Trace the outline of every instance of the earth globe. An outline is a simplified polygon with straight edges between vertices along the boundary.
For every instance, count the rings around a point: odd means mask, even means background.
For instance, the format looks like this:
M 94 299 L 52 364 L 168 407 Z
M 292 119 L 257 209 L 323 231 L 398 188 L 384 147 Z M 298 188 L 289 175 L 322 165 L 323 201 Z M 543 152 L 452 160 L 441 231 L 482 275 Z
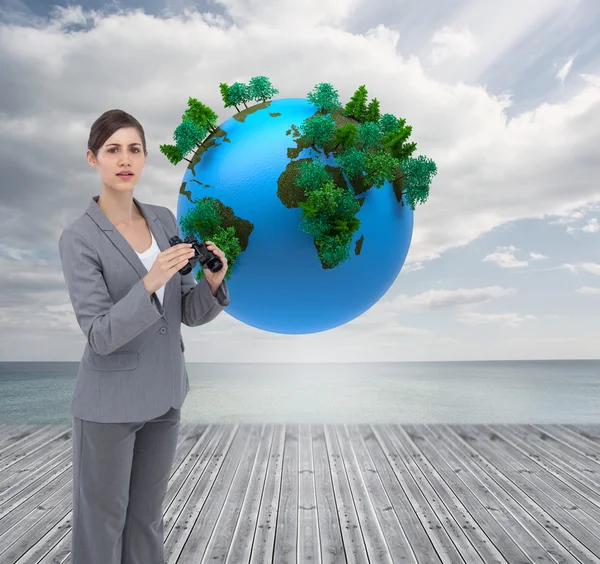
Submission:
M 397 278 L 406 259 L 413 233 L 414 207 L 407 204 L 399 181 L 386 179 L 369 186 L 362 174 L 350 177 L 341 166 L 340 148 L 347 150 L 348 143 L 321 143 L 310 135 L 310 121 L 320 119 L 323 125 L 335 123 L 338 127 L 351 120 L 339 106 L 329 111 L 304 98 L 264 100 L 239 112 L 217 127 L 214 122 L 207 138 L 200 138 L 205 129 L 195 133 L 196 151 L 183 176 L 177 203 L 177 216 L 181 238 L 192 235 L 198 240 L 211 240 L 227 254 L 229 267 L 226 278 L 231 298 L 226 312 L 234 318 L 257 329 L 280 334 L 307 334 L 325 331 L 347 323 L 364 313 L 380 300 Z M 344 200 L 345 216 L 338 216 L 334 226 L 324 221 L 317 211 L 340 209 Z M 193 271 L 197 281 L 203 275 L 202 266 L 196 262 Z M 186 118 L 185 125 L 188 138 L 193 122 Z M 317 194 L 315 184 L 329 187 Z

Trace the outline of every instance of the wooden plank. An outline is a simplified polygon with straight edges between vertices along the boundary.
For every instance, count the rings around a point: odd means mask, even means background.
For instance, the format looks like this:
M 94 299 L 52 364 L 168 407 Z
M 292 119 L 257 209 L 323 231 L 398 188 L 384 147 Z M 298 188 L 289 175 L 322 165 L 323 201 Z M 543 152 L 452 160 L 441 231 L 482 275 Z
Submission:
M 455 493 L 456 487 L 450 490 L 444 482 L 457 482 L 457 478 L 427 456 L 418 441 L 425 441 L 421 434 L 422 425 L 415 426 L 414 431 L 410 426 L 402 425 L 405 433 L 399 432 L 387 424 L 384 428 L 392 444 L 407 462 L 407 467 L 416 480 L 418 486 L 422 492 L 422 497 L 429 500 L 427 514 L 433 514 L 434 519 L 428 518 L 431 522 L 430 529 L 440 535 L 445 550 L 454 562 L 483 562 L 482 557 L 468 540 L 472 535 L 481 544 L 489 562 L 505 562 L 494 547 L 489 547 L 489 543 L 479 526 L 476 519 L 477 513 L 472 517 L 468 510 L 472 506 L 475 512 L 479 510 L 471 498 L 464 499 L 462 491 Z M 457 555 L 452 555 L 455 550 Z
M 411 477 L 404 477 L 408 470 L 402 463 L 401 469 L 395 468 L 397 455 L 388 448 L 384 448 L 376 436 L 372 425 L 356 425 L 357 434 L 359 433 L 388 496 L 390 505 L 403 527 L 403 531 L 412 550 L 415 560 L 420 564 L 437 564 L 442 562 L 427 531 L 427 520 L 425 515 L 421 516 L 418 500 L 411 494 L 411 488 L 406 485 L 407 480 L 413 482 Z M 412 487 L 417 487 L 415 483 Z
M 574 560 L 584 563 L 600 563 L 596 555 L 600 553 L 600 539 L 584 528 L 580 522 L 576 520 L 570 512 L 562 508 L 560 503 L 570 503 L 569 499 L 565 498 L 541 479 L 530 481 L 526 472 L 527 468 L 489 446 L 491 441 L 483 425 L 460 425 L 454 424 L 451 429 L 448 425 L 438 426 L 436 430 L 440 437 L 456 448 L 458 452 L 472 460 L 510 495 L 543 527 L 561 544 Z M 569 531 L 577 532 L 576 536 Z M 470 438 L 464 441 L 465 436 Z
M 5 472 L 0 475 L 0 521 L 6 510 L 5 506 L 13 496 L 21 495 L 20 493 L 23 488 L 30 485 L 46 472 L 52 470 L 54 465 L 58 459 L 62 459 L 65 453 L 70 457 L 72 453 L 70 441 L 59 439 L 60 440 L 50 442 L 39 449 L 20 458 L 13 464 Z M 2 529 L 0 523 L 0 535 Z
M 591 478 L 584 472 L 579 471 L 574 463 L 563 455 L 555 455 L 551 446 L 551 441 L 539 439 L 537 432 L 527 432 L 522 426 L 508 425 L 489 425 L 489 429 L 506 439 L 510 439 L 515 444 L 526 450 L 539 464 L 544 466 L 548 471 L 553 472 L 572 488 L 587 498 L 595 505 L 600 507 L 600 485 L 596 479 Z
M 11 468 L 23 458 L 36 454 L 38 450 L 51 443 L 55 443 L 68 440 L 70 436 L 70 429 L 63 427 L 49 426 L 38 429 L 29 434 L 23 433 L 21 438 L 12 444 L 6 446 L 0 450 L 0 475 L 5 475 L 12 472 Z
M 600 475 L 600 444 L 594 442 L 568 430 L 561 429 L 560 426 L 552 425 L 538 426 L 540 425 L 528 425 L 525 429 L 538 432 L 541 438 L 546 437 L 550 437 L 555 441 L 554 445 L 558 451 L 562 452 L 568 459 L 573 459 L 580 463 L 583 471 L 592 474 Z
M 224 500 L 221 505 L 218 517 L 212 534 L 209 539 L 201 561 L 206 563 L 225 560 L 227 556 L 238 521 L 242 506 L 245 502 L 252 471 L 256 464 L 259 451 L 259 444 L 265 435 L 266 425 L 251 424 L 250 429 L 250 437 L 241 456 L 230 487 Z M 192 553 L 190 561 L 198 562 L 198 557 Z
M 252 544 L 251 552 L 249 560 L 251 564 L 267 564 L 272 562 L 272 558 L 280 493 L 281 480 L 283 469 L 283 461 L 286 431 L 286 425 L 277 425 L 268 462 L 267 473 L 262 500 L 260 506 Z M 246 562 L 241 558 L 238 562 Z
M 0 457 L 3 457 L 3 449 L 7 446 L 9 446 L 21 440 L 25 439 L 33 433 L 41 428 L 43 426 L 30 424 L 16 425 L 5 424 L 1 430 L 0 428 Z
M 390 559 L 394 562 L 409 562 L 414 563 L 418 561 L 404 531 L 400 520 L 394 510 L 389 494 L 386 489 L 383 480 L 379 475 L 379 471 L 364 442 L 357 425 L 345 425 L 346 433 L 341 436 L 347 436 L 349 447 L 357 464 L 358 470 L 365 485 L 366 493 L 370 499 L 375 518 L 378 522 L 383 537 L 389 551 Z
M 299 436 L 298 442 L 299 446 L 298 497 L 298 540 L 297 561 L 321 564 L 321 552 L 318 525 L 317 508 L 312 451 L 311 428 L 307 425 L 300 425 L 298 430 Z
M 320 555 L 323 564 L 347 564 L 343 542 L 340 521 L 338 514 L 326 443 L 324 428 L 323 424 L 310 425 L 312 447 L 317 515 L 321 550 Z
M 367 564 L 369 560 L 359 521 L 352 497 L 351 491 L 336 436 L 330 425 L 325 425 L 324 431 L 333 486 L 335 497 L 347 562 L 351 564 Z
M 494 496 L 494 489 L 489 480 L 479 481 L 477 471 L 473 472 L 469 461 L 455 455 L 444 442 L 430 432 L 425 424 L 403 425 L 401 429 L 395 426 L 391 426 L 405 442 L 412 441 L 418 448 L 447 484 L 454 494 L 462 503 L 477 525 L 473 530 L 477 532 L 477 536 L 473 538 L 473 546 L 482 550 L 492 544 L 508 562 L 522 562 L 527 558 L 541 562 L 548 561 L 546 553 L 533 537 L 520 528 L 520 523 L 509 507 L 505 507 L 498 497 L 503 497 L 497 488 Z M 470 535 L 468 526 L 464 533 Z M 488 542 L 482 534 L 488 537 Z
M 577 535 L 585 537 L 586 530 L 591 532 L 596 536 L 600 537 L 600 530 L 596 524 L 600 518 L 600 508 L 591 502 L 587 496 L 582 495 L 562 480 L 560 473 L 543 463 L 540 464 L 540 458 L 530 453 L 526 445 L 520 446 L 507 437 L 502 436 L 488 426 L 483 424 L 482 429 L 488 433 L 489 440 L 493 447 L 493 452 L 500 458 L 507 459 L 518 472 L 536 485 L 544 492 L 551 496 L 553 500 L 560 500 L 560 507 L 568 511 L 570 516 L 579 521 L 579 526 L 574 523 L 571 530 L 576 531 L 580 528 L 584 528 Z
M 393 560 L 380 523 L 376 513 L 383 513 L 383 509 L 388 506 L 379 492 L 375 494 L 375 500 L 371 497 L 364 480 L 354 453 L 351 447 L 347 431 L 344 425 L 335 425 L 331 427 L 335 432 L 339 443 L 342 460 L 346 470 L 352 496 L 365 543 L 369 560 L 385 564 L 392 564 Z M 390 533 L 391 524 L 388 520 L 385 524 L 386 532 Z M 401 556 L 406 557 L 406 553 L 403 549 Z M 378 506 L 374 508 L 374 500 Z M 397 537 L 397 529 L 393 537 Z
M 496 472 L 488 473 L 482 470 L 486 462 L 480 455 L 472 452 L 466 452 L 463 442 L 474 441 L 473 435 L 461 433 L 459 437 L 463 440 L 459 443 L 440 441 L 440 453 L 443 445 L 444 451 L 465 462 L 462 462 L 485 488 L 481 488 L 472 478 L 470 482 L 478 488 L 483 503 L 492 496 L 505 508 L 510 517 L 506 522 L 507 531 L 511 534 L 531 559 L 542 562 L 558 562 L 567 564 L 573 562 L 573 556 L 565 546 L 540 522 L 549 517 L 547 513 L 540 512 L 539 507 L 532 503 L 525 497 L 504 477 Z M 441 434 L 440 430 L 436 431 Z
M 193 561 L 198 562 L 202 555 L 217 517 L 217 512 L 226 494 L 232 479 L 232 472 L 238 467 L 236 463 L 249 436 L 249 428 L 236 424 L 227 426 L 220 440 L 214 453 L 209 453 L 207 448 L 205 451 L 210 458 L 210 462 L 186 492 L 188 495 L 173 527 L 170 535 L 165 538 L 165 560 L 181 563 Z M 224 471 L 220 472 L 223 466 Z
M 299 460 L 298 425 L 286 425 L 286 430 L 279 507 L 277 515 L 274 547 L 273 552 L 273 561 L 278 564 L 286 564 L 295 563 L 297 559 L 298 499 L 298 487 L 299 481 L 298 468 Z

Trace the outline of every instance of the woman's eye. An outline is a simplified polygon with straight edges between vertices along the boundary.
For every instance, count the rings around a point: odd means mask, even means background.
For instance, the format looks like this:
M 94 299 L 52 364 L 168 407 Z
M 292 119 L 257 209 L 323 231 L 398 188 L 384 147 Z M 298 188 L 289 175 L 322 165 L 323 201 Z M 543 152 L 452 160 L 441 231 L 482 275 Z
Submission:
M 135 150 L 133 151 L 137 153 L 141 150 L 140 149 L 136 147 L 136 148 L 132 149 Z M 108 152 L 112 152 L 116 151 L 116 148 L 112 148 L 108 150 Z

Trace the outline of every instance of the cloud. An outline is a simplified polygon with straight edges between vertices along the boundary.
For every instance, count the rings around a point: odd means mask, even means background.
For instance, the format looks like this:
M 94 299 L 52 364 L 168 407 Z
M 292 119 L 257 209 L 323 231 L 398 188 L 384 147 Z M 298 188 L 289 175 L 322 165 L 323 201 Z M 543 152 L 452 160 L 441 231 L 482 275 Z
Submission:
M 589 295 L 600 295 L 600 287 L 593 287 L 586 286 L 576 289 L 577 294 L 578 293 Z
M 585 263 L 573 264 L 569 264 L 569 263 L 561 265 L 561 267 L 570 271 L 574 273 L 585 272 L 590 273 L 596 275 L 600 275 L 600 264 L 596 263 L 587 262 Z
M 480 46 L 469 29 L 456 30 L 447 25 L 435 32 L 431 40 L 435 46 L 432 50 L 430 56 L 430 61 L 435 65 L 439 65 L 447 60 L 455 57 L 466 58 L 472 57 L 480 47 Z
M 561 68 L 560 68 L 556 75 L 556 78 L 560 80 L 562 82 L 564 82 L 570 71 L 575 58 L 573 55 Z
M 457 319 L 463 323 L 475 325 L 488 324 L 493 324 L 502 325 L 510 327 L 517 327 L 526 321 L 537 320 L 536 316 L 528 314 L 526 315 L 521 315 L 516 313 L 486 314 L 470 311 L 465 311 L 457 314 Z
M 514 255 L 514 252 L 518 250 L 515 246 L 501 246 L 497 247 L 496 251 L 488 255 L 484 258 L 484 262 L 492 262 L 503 268 L 510 268 L 523 267 L 528 265 L 528 261 L 518 261 Z
M 534 260 L 541 260 L 549 258 L 546 255 L 540 254 L 534 252 L 530 252 L 530 257 Z
M 597 218 L 590 218 L 587 224 L 582 227 L 567 227 L 566 229 L 567 233 L 571 234 L 575 232 L 580 231 L 587 233 L 593 233 L 597 232 L 600 228 Z
M 498 298 L 503 297 L 510 296 L 516 293 L 516 290 L 512 288 L 505 288 L 498 286 L 489 286 L 487 287 L 479 288 L 448 290 L 429 290 L 411 297 L 404 295 L 398 296 L 389 301 L 389 305 L 392 309 L 403 310 L 441 309 L 450 307 L 470 305 L 486 303 Z

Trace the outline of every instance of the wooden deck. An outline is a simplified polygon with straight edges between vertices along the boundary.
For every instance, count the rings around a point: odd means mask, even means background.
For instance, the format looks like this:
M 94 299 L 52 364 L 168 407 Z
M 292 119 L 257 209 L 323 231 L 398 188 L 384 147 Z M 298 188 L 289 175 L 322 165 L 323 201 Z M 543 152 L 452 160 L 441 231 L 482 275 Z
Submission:
M 234 563 L 428 563 L 600 563 L 600 425 L 441 425 L 196 425 L 183 423 L 164 511 L 166 559 L 169 564 L 221 562 Z M 71 426 L 0 426 L 0 564 L 64 563 L 70 561 L 72 483 Z

